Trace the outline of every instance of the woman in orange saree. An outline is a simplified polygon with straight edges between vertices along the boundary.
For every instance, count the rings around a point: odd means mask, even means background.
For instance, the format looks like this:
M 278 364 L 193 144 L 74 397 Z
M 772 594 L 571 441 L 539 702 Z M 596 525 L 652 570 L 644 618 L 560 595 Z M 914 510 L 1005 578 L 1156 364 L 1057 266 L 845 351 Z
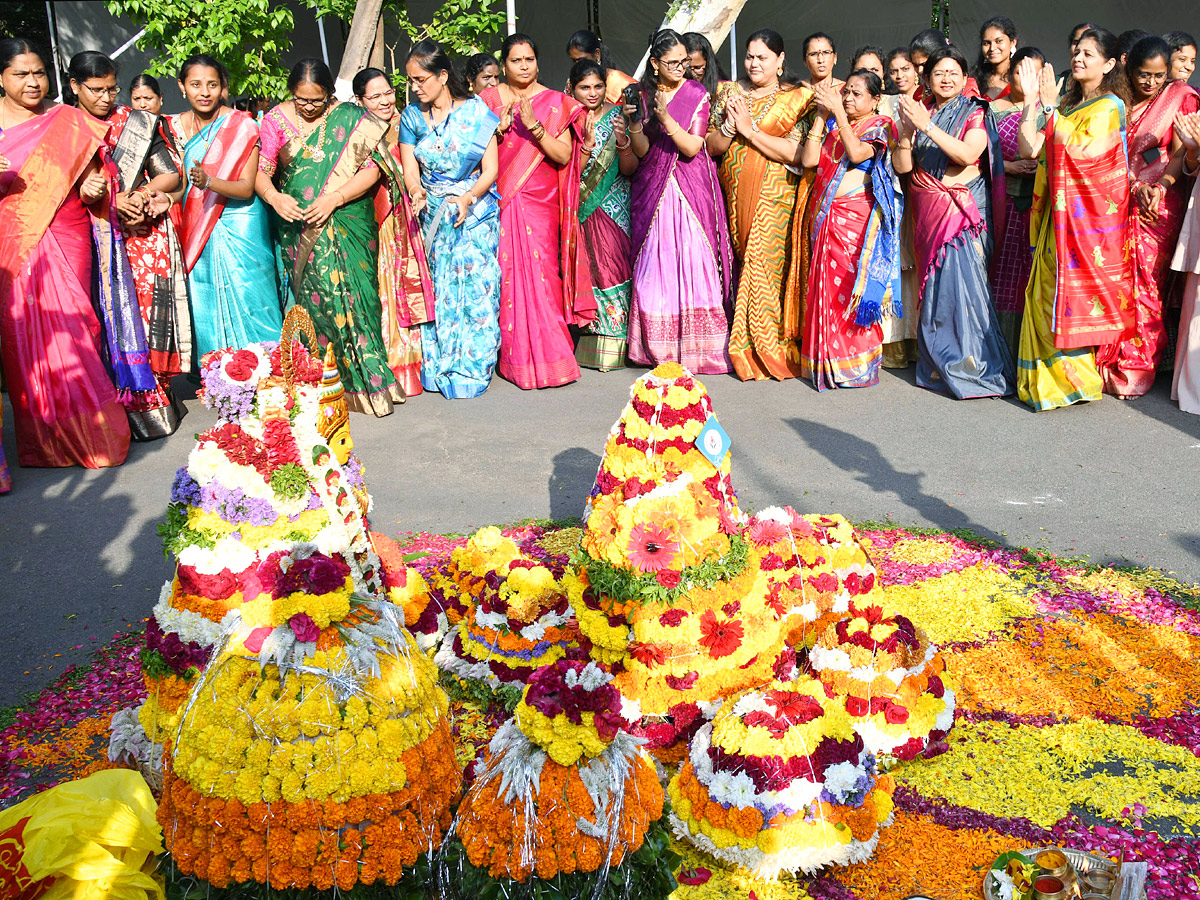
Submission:
M 1128 112 L 1128 163 L 1134 180 L 1132 198 L 1137 207 L 1132 222 L 1135 261 L 1133 302 L 1136 322 L 1134 334 L 1121 342 L 1101 346 L 1096 354 L 1105 392 L 1123 398 L 1141 397 L 1152 387 L 1159 362 L 1167 348 L 1167 331 L 1164 320 L 1170 272 L 1169 263 L 1179 236 L 1187 202 L 1187 187 L 1183 172 L 1184 143 L 1172 131 L 1175 118 L 1198 110 L 1197 92 L 1181 81 L 1167 81 L 1171 50 L 1165 40 L 1152 36 L 1139 40 L 1128 53 L 1125 72 L 1134 101 Z
M 127 417 L 101 356 L 101 327 L 91 303 L 92 255 L 90 223 L 86 205 L 106 198 L 108 183 L 101 173 L 98 153 L 104 142 L 106 126 L 76 109 L 45 104 L 49 83 L 41 56 L 20 38 L 0 41 L 0 77 L 5 91 L 0 103 L 0 156 L 5 161 L 0 178 L 0 219 L 5 222 L 5 239 L 0 242 L 0 333 L 5 378 L 14 414 L 20 465 L 51 467 L 78 465 L 95 468 L 119 465 L 126 459 L 131 436 Z
M 708 152 L 721 159 L 718 171 L 724 192 L 733 250 L 740 267 L 728 348 L 735 372 L 742 380 L 785 379 L 800 375 L 801 289 L 804 279 L 798 275 L 799 255 L 794 252 L 792 229 L 800 226 L 795 211 L 805 209 L 813 179 L 796 174 L 801 140 L 809 128 L 813 91 L 787 78 L 783 40 L 776 32 L 764 28 L 747 38 L 745 59 L 746 81 L 720 83 L 707 141 Z
M 501 346 L 497 372 L 523 389 L 558 386 L 577 380 L 580 374 L 568 325 L 585 325 L 595 318 L 596 310 L 586 252 L 579 242 L 578 203 L 582 160 L 573 143 L 585 112 L 577 101 L 538 83 L 537 50 L 532 38 L 518 32 L 506 38 L 500 51 L 508 83 L 484 90 L 479 96 L 501 120 L 499 154 L 501 300 L 500 309 Z

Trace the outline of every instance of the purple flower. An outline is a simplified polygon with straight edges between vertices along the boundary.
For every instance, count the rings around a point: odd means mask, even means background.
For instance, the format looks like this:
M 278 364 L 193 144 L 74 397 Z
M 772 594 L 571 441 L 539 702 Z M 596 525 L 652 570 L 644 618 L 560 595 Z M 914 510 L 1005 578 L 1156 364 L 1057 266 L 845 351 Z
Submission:
M 213 512 L 231 524 L 247 523 L 256 526 L 262 526 L 274 523 L 280 516 L 270 502 L 264 499 L 246 496 L 244 492 L 236 488 L 228 488 L 218 483 L 214 483 L 201 490 L 201 507 L 207 512 Z
M 175 503 L 192 506 L 200 506 L 201 498 L 201 490 L 198 483 L 189 475 L 186 465 L 177 470 L 171 490 L 170 503 Z
M 314 595 L 319 595 L 329 593 L 342 587 L 350 570 L 345 561 L 340 558 L 317 553 L 304 559 L 295 560 L 286 572 L 281 572 L 276 580 L 273 594 L 277 599 L 298 592 Z

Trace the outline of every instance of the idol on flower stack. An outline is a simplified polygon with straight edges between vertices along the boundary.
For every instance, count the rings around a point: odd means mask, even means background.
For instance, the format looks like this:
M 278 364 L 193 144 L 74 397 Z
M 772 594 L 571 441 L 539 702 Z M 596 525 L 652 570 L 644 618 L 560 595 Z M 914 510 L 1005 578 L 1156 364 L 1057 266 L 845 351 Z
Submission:
M 401 589 L 390 588 L 367 531 L 368 498 L 349 434 L 345 399 L 331 355 L 322 366 L 289 331 L 299 324 L 315 347 L 310 323 L 302 314 L 290 316 L 281 342 L 212 354 L 204 359 L 204 400 L 219 413 L 217 425 L 202 435 L 176 480 L 164 539 L 178 557 L 177 575 L 156 609 L 145 655 L 147 674 L 182 680 L 174 709 L 143 709 L 143 720 L 163 744 L 163 790 L 158 815 L 175 866 L 218 887 L 253 881 L 279 889 L 396 883 L 419 856 L 438 847 L 459 789 L 445 696 L 436 685 L 436 669 L 404 627 L 405 602 L 420 605 L 424 590 L 419 574 L 407 572 Z
M 756 877 L 774 879 L 783 873 L 812 872 L 829 865 L 844 865 L 868 860 L 878 841 L 878 827 L 891 823 L 894 782 L 890 776 L 878 774 L 876 757 L 867 750 L 840 698 L 829 696 L 821 683 L 804 675 L 790 681 L 777 681 L 728 698 L 711 723 L 705 723 L 691 740 L 688 758 L 669 785 L 675 833 L 723 861 L 753 872 Z
M 796 653 L 789 641 L 803 648 L 828 623 L 848 608 L 852 597 L 874 589 L 874 571 L 848 523 L 839 518 L 806 519 L 790 509 L 770 509 L 750 519 L 740 512 L 731 482 L 729 440 L 718 424 L 706 389 L 678 364 L 664 364 L 633 383 L 630 400 L 611 432 L 586 510 L 587 521 L 576 571 L 566 577 L 567 592 L 592 658 L 614 666 L 619 692 L 646 717 L 640 729 L 663 759 L 682 759 L 687 738 L 698 729 L 723 697 L 795 671 Z
M 841 699 L 867 749 L 885 763 L 935 755 L 947 748 L 945 738 L 953 724 L 956 710 L 954 692 L 942 682 L 945 664 L 935 645 L 904 615 L 888 615 L 879 605 L 851 605 L 848 617 L 828 626 L 809 653 L 809 664 L 830 695 Z
M 471 537 L 465 546 L 454 550 L 441 588 L 450 610 L 461 610 L 459 621 L 452 626 L 435 658 L 439 668 L 461 679 L 480 682 L 492 689 L 523 686 L 537 669 L 562 659 L 575 644 L 571 610 L 561 584 L 567 557 L 549 553 L 532 541 L 517 542 L 502 535 L 498 528 L 486 527 Z
M 610 673 L 576 649 L 564 658 L 537 670 L 530 678 L 513 717 L 499 728 L 478 764 L 476 778 L 462 802 L 456 821 L 456 841 L 444 855 L 453 862 L 440 868 L 439 893 L 446 897 L 535 897 L 540 882 L 553 882 L 555 897 L 589 897 L 601 881 L 626 885 L 629 897 L 665 898 L 675 887 L 663 813 L 665 799 L 652 761 L 643 748 L 645 741 L 628 734 L 632 710 L 627 708 Z

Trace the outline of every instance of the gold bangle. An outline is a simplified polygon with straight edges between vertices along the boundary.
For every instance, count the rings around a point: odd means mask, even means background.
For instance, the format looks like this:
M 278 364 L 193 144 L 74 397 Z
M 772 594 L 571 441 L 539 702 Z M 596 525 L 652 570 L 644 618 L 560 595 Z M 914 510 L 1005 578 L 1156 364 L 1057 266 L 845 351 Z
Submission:
M 666 136 L 671 137 L 682 129 L 679 127 L 677 123 L 675 131 L 666 131 Z

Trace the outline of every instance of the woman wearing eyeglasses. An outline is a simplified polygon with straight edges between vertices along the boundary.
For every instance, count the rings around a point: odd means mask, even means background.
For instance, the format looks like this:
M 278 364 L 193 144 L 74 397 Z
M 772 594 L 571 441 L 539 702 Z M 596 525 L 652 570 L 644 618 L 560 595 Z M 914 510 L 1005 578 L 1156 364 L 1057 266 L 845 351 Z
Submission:
M 131 107 L 116 105 L 105 121 L 110 125 L 106 142 L 117 178 L 118 199 L 141 209 L 141 218 L 124 225 L 124 241 L 153 370 L 160 389 L 168 402 L 142 411 L 130 421 L 136 437 L 164 436 L 173 432 L 185 410 L 170 392 L 171 377 L 188 371 L 191 364 L 192 331 L 187 284 L 178 234 L 179 210 L 169 196 L 181 183 L 181 161 L 165 117 L 160 116 L 162 95 L 156 80 L 143 72 L 131 84 Z M 82 99 L 90 90 L 82 86 L 81 104 L 91 103 L 92 98 Z M 111 94 L 115 85 L 104 89 Z
M 1133 180 L 1132 197 L 1137 206 L 1132 226 L 1135 253 L 1133 302 L 1136 322 L 1134 334 L 1118 343 L 1104 345 L 1097 349 L 1097 361 L 1106 392 L 1125 399 L 1142 396 L 1151 388 L 1168 342 L 1164 321 L 1170 261 L 1178 239 L 1188 199 L 1184 174 L 1184 144 L 1172 127 L 1177 117 L 1198 111 L 1197 92 L 1181 81 L 1169 81 L 1170 46 L 1161 37 L 1149 36 L 1136 42 L 1127 56 L 1125 73 L 1134 102 L 1127 114 L 1129 165 Z
M 261 127 L 262 145 L 256 190 L 279 216 L 279 241 L 286 270 L 285 300 L 292 300 L 309 312 L 323 346 L 332 342 L 349 409 L 385 417 L 406 394 L 391 370 L 382 330 L 378 277 L 377 228 L 372 198 L 383 166 L 388 167 L 389 178 L 400 178 L 393 156 L 381 151 L 389 123 L 355 105 L 334 100 L 334 79 L 326 63 L 309 57 L 293 66 L 287 84 L 291 98 L 266 113 Z
M 640 160 L 632 185 L 633 294 L 629 330 L 628 360 L 641 366 L 677 361 L 699 375 L 730 372 L 728 308 L 731 298 L 734 265 L 726 211 L 716 168 L 705 144 L 711 111 L 708 93 L 702 84 L 685 76 L 689 58 L 680 34 L 668 29 L 654 34 L 638 105 L 623 106 L 633 149 Z
M 221 63 L 206 54 L 196 54 L 183 61 L 177 82 L 190 109 L 170 119 L 176 143 L 180 147 L 186 180 L 175 198 L 180 207 L 180 238 L 191 300 L 194 329 L 193 370 L 210 351 L 278 339 L 282 321 L 267 210 L 254 193 L 254 178 L 257 171 L 259 128 L 249 113 L 230 109 L 221 99 L 228 86 L 228 74 Z
M 49 81 L 43 56 L 21 38 L 0 39 L 0 221 L 7 223 L 0 247 L 0 346 L 6 386 L 13 408 L 20 465 L 50 467 L 81 465 L 92 469 L 122 464 L 130 444 L 130 426 L 102 357 L 102 330 L 91 302 L 92 254 L 88 206 L 106 200 L 109 186 L 100 171 L 99 149 L 104 146 L 105 125 L 84 112 L 48 101 Z M 0 493 L 8 488 L 8 473 L 0 455 Z
M 165 437 L 177 429 L 183 410 L 170 393 L 170 372 L 158 376 L 152 366 L 147 335 L 148 317 L 143 317 L 126 243 L 126 232 L 141 229 L 164 214 L 170 206 L 166 192 L 179 186 L 179 172 L 166 150 L 165 137 L 156 133 L 156 117 L 118 105 L 117 71 L 111 59 L 95 50 L 75 54 L 68 67 L 71 90 L 76 95 L 79 108 L 107 125 L 105 145 L 101 152 L 102 170 L 109 188 L 105 198 L 90 208 L 95 262 L 93 292 L 105 337 L 106 361 L 127 412 L 133 437 L 142 441 Z M 156 149 L 163 161 L 149 181 L 142 184 L 148 155 Z
M 420 377 L 422 358 L 420 324 L 434 320 L 434 290 L 419 226 L 402 179 L 382 179 L 372 195 L 378 227 L 378 276 L 382 315 L 382 334 L 387 351 L 388 366 L 408 397 L 423 393 Z M 357 73 L 352 82 L 352 89 L 360 105 L 389 124 L 379 151 L 388 153 L 402 171 L 398 130 L 400 118 L 396 103 L 396 91 L 384 72 L 376 68 L 368 68 Z

